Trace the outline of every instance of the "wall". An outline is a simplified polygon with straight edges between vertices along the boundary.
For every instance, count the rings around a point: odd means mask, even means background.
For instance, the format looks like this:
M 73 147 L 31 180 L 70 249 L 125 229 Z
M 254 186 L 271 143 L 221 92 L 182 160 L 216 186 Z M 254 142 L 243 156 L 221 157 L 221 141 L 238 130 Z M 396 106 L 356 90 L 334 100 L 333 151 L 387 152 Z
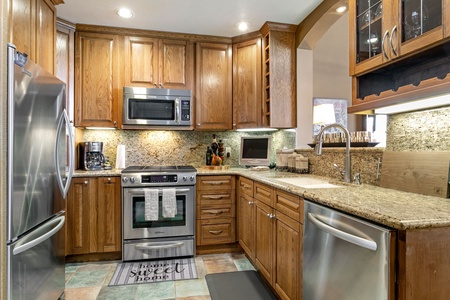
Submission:
M 220 132 L 174 131 L 146 131 L 124 130 L 85 130 L 81 132 L 83 141 L 100 141 L 104 143 L 104 154 L 109 157 L 113 167 L 115 166 L 116 150 L 118 144 L 124 144 L 126 149 L 126 167 L 133 165 L 192 165 L 199 168 L 205 164 L 205 155 L 207 146 L 211 144 L 212 140 L 212 134 L 215 133 L 218 141 L 223 139 L 224 147 L 231 147 L 231 157 L 225 160 L 224 165 L 239 166 L 240 136 L 261 135 L 271 134 L 272 138 L 271 161 L 275 163 L 275 150 L 284 147 L 293 149 L 295 145 L 295 133 L 289 131 L 283 130 L 272 132 L 264 132 L 254 133 L 230 131 Z
M 347 99 L 349 107 L 351 104 L 351 94 L 352 88 L 349 73 L 349 57 L 348 12 L 335 22 L 330 28 L 322 37 L 312 50 L 306 49 L 297 49 L 297 85 L 298 123 L 296 148 L 308 147 L 307 144 L 312 142 L 312 102 L 314 97 L 324 98 Z M 349 115 L 347 128 L 351 131 L 361 130 L 360 117 L 355 115 Z

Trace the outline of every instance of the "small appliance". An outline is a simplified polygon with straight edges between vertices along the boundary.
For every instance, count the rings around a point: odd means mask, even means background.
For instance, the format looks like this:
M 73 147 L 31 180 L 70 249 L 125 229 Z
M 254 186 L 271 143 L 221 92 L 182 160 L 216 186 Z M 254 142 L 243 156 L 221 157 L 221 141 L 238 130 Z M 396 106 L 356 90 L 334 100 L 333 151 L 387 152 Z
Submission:
M 141 125 L 164 126 L 192 126 L 192 120 L 191 116 L 192 112 L 191 90 L 184 90 L 156 88 L 123 87 L 123 125 Z
M 84 142 L 79 144 L 79 168 L 83 170 L 99 170 L 103 169 L 103 164 L 106 162 L 105 157 L 103 154 L 103 142 Z

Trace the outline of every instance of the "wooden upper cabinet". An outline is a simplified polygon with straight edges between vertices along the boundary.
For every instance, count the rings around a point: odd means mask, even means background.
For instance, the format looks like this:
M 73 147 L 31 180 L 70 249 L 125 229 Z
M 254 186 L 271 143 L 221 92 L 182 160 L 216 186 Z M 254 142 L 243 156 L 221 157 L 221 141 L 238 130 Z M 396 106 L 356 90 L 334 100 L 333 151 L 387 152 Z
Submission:
M 53 3 L 47 0 L 10 0 L 9 10 L 10 20 L 10 33 L 8 41 L 14 44 L 19 52 L 27 53 L 30 59 L 38 64 L 51 73 L 55 75 L 56 67 L 56 11 Z
M 182 40 L 168 40 L 164 39 L 159 41 L 160 47 L 160 78 L 162 85 L 166 88 L 192 89 L 193 69 L 193 42 Z
M 438 43 L 450 35 L 450 10 L 446 8 L 450 4 L 449 0 L 432 0 L 428 1 L 414 0 L 405 1 L 397 0 L 355 0 L 349 2 L 350 28 L 350 75 L 362 74 L 378 68 L 402 57 L 432 46 Z
M 231 59 L 232 49 L 231 45 L 215 43 L 197 43 L 196 60 L 196 109 L 195 122 L 197 130 L 228 130 L 232 129 L 232 57 Z
M 124 74 L 125 86 L 140 86 L 153 88 L 156 83 L 157 85 L 159 81 L 158 74 L 158 39 L 139 37 L 125 37 L 125 53 Z
M 263 117 L 262 122 L 264 127 L 281 128 L 293 128 L 297 126 L 296 91 L 296 66 L 295 33 L 297 26 L 294 25 L 266 22 L 261 29 L 263 45 L 262 57 L 263 63 L 262 67 L 263 79 L 263 85 L 262 89 L 263 96 L 262 107 Z
M 262 117 L 261 104 L 262 99 L 261 94 L 262 91 L 261 86 L 262 82 L 261 71 L 261 38 L 256 38 L 249 41 L 238 43 L 233 45 L 233 129 L 248 128 L 257 128 L 262 126 L 261 121 Z
M 151 88 L 156 87 L 183 89 L 192 89 L 193 67 L 193 46 L 192 42 L 184 40 L 170 40 L 145 37 L 125 37 L 125 55 L 124 74 L 125 86 L 134 86 Z
M 81 32 L 76 32 L 75 65 L 75 126 L 86 127 L 86 126 L 105 127 L 117 127 L 119 122 L 118 115 L 118 107 L 120 99 L 119 84 L 119 58 L 120 40 L 119 36 L 115 35 Z

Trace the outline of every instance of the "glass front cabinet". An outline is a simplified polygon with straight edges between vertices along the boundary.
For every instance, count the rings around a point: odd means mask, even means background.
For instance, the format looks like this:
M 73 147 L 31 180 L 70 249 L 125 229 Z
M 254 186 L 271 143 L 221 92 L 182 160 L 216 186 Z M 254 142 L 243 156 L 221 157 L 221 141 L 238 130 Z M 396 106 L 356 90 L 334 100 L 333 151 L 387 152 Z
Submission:
M 353 0 L 349 1 L 350 27 L 350 75 L 356 75 L 366 73 L 402 56 L 422 49 L 439 42 L 450 35 L 450 0 Z

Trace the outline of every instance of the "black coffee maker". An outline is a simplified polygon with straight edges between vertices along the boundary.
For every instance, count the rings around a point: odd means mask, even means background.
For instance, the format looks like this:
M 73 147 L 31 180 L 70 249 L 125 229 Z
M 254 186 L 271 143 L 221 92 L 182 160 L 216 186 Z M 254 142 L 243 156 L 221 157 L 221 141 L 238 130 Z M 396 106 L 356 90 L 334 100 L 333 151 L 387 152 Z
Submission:
M 79 168 L 83 170 L 99 170 L 103 169 L 103 165 L 105 162 L 105 157 L 103 154 L 103 142 L 84 142 L 79 144 Z

